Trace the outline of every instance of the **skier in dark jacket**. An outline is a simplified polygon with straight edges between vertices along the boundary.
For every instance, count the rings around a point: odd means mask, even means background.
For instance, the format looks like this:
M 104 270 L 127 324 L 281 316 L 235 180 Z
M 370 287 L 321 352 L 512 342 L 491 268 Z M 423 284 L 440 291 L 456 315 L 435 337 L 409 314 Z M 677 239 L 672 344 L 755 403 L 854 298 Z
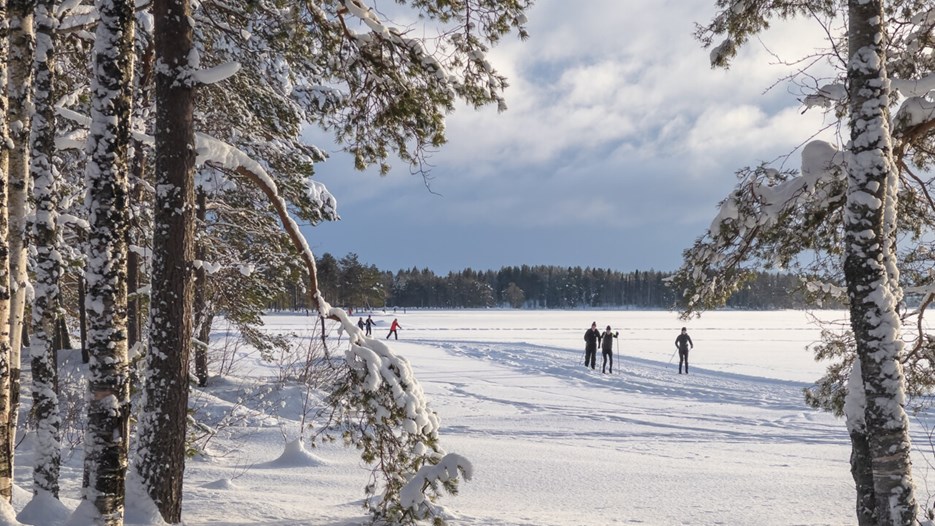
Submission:
M 596 353 L 597 347 L 601 334 L 597 327 L 596 322 L 592 322 L 591 328 L 585 333 L 584 338 L 586 343 L 585 354 L 585 365 L 595 369 L 596 361 Z
M 682 365 L 684 362 L 685 374 L 688 374 L 688 359 L 689 349 L 693 347 L 693 343 L 690 337 L 687 333 L 687 330 L 684 326 L 675 341 L 675 344 L 678 349 L 679 359 L 679 374 L 682 374 Z
M 607 325 L 605 332 L 601 336 L 602 360 L 602 373 L 606 373 L 607 366 L 609 361 L 609 371 L 612 375 L 613 363 L 613 339 L 618 337 L 619 333 L 611 333 L 611 325 Z
M 366 327 L 366 334 L 367 336 L 371 336 L 372 331 L 372 327 L 375 323 L 376 322 L 372 319 L 370 315 L 368 315 L 368 319 L 364 322 Z

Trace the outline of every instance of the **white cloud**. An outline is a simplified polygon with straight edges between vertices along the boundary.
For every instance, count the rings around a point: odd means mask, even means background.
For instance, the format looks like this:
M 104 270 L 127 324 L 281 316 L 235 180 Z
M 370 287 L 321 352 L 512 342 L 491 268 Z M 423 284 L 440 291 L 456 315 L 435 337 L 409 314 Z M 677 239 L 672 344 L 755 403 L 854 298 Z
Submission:
M 549 232 L 557 229 L 639 229 L 654 237 L 653 229 L 690 228 L 676 225 L 707 225 L 717 203 L 733 185 L 735 169 L 787 154 L 824 124 L 817 111 L 803 114 L 794 94 L 777 81 L 798 67 L 778 64 L 777 58 L 796 59 L 814 52 L 817 41 L 812 21 L 779 22 L 759 40 L 746 45 L 729 71 L 710 69 L 707 52 L 692 37 L 695 22 L 705 22 L 714 11 L 714 1 L 668 0 L 653 2 L 642 0 L 539 0 L 529 14 L 530 40 L 523 42 L 508 38 L 492 52 L 491 61 L 511 82 L 506 94 L 509 110 L 459 108 L 448 120 L 448 143 L 432 158 L 436 178 L 431 187 L 445 198 L 429 195 L 404 167 L 382 180 L 374 176 L 345 178 L 333 192 L 342 204 L 368 207 L 367 213 L 397 218 L 430 230 L 449 226 L 464 230 L 473 226 L 515 234 L 518 228 L 549 243 Z M 555 250 L 570 250 L 555 239 Z

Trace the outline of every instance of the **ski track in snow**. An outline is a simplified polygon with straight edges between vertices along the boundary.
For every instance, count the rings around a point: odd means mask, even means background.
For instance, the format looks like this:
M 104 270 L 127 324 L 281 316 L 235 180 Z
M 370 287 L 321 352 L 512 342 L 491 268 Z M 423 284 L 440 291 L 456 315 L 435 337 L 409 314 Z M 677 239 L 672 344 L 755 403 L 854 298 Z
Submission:
M 459 495 L 440 500 L 451 526 L 590 526 L 623 525 L 836 526 L 854 523 L 854 490 L 848 463 L 850 445 L 843 420 L 805 406 L 801 390 L 809 384 L 779 378 L 807 379 L 822 368 L 797 352 L 814 337 L 803 326 L 801 313 L 715 313 L 689 327 L 696 344 L 690 375 L 677 375 L 677 363 L 667 363 L 678 322 L 670 312 L 412 311 L 373 316 L 379 322 L 373 336 L 383 339 L 388 322 L 398 315 L 403 328 L 391 348 L 409 360 L 432 408 L 441 416 L 440 444 L 448 451 L 464 455 L 474 466 L 474 479 L 461 485 Z M 192 400 L 200 418 L 219 427 L 206 456 L 187 461 L 183 518 L 186 526 L 362 526 L 370 523 L 361 501 L 371 472 L 355 451 L 333 443 L 283 456 L 285 445 L 298 434 L 304 392 L 298 387 L 274 388 L 277 369 L 244 349 L 237 352 L 238 370 L 231 377 L 213 377 L 206 389 L 193 389 Z M 623 341 L 615 349 L 614 374 L 602 374 L 600 352 L 596 370 L 584 367 L 581 335 L 592 319 L 616 320 Z M 935 489 L 927 434 L 931 418 L 913 418 L 914 474 L 919 482 L 919 501 L 931 501 L 928 487 Z M 28 437 L 17 454 L 15 507 L 19 510 L 30 497 L 31 459 Z M 316 319 L 302 316 L 267 316 L 267 330 L 307 338 Z M 82 470 L 80 453 L 66 457 L 62 499 L 72 510 L 77 504 Z M 331 335 L 330 348 L 341 353 L 348 341 Z M 233 335 L 221 327 L 211 335 L 216 344 Z M 227 414 L 230 423 L 217 424 Z
M 820 419 L 802 402 L 802 390 L 807 384 L 710 371 L 692 366 L 690 375 L 677 375 L 677 364 L 668 365 L 637 358 L 616 356 L 613 375 L 600 373 L 601 358 L 599 353 L 596 370 L 583 366 L 583 352 L 531 344 L 504 344 L 496 342 L 468 341 L 440 344 L 425 340 L 418 343 L 436 347 L 454 355 L 504 366 L 507 370 L 495 376 L 482 376 L 490 385 L 482 385 L 429 375 L 419 375 L 421 383 L 437 381 L 449 384 L 451 393 L 467 405 L 477 400 L 510 406 L 525 414 L 540 414 L 613 423 L 613 430 L 595 432 L 597 437 L 607 435 L 626 440 L 616 424 L 641 427 L 634 440 L 661 437 L 669 440 L 693 442 L 708 440 L 742 442 L 752 440 L 795 443 L 837 443 L 848 438 L 842 422 Z M 498 390 L 495 386 L 515 382 L 528 396 L 517 396 L 515 390 L 508 390 L 503 397 L 489 394 Z M 563 435 L 554 431 L 533 432 L 529 435 L 552 439 Z M 591 389 L 606 391 L 607 395 L 595 401 Z M 576 438 L 583 435 L 579 429 L 569 433 Z M 474 376 L 466 370 L 463 375 L 472 380 Z M 553 400 L 552 396 L 560 389 L 563 393 Z

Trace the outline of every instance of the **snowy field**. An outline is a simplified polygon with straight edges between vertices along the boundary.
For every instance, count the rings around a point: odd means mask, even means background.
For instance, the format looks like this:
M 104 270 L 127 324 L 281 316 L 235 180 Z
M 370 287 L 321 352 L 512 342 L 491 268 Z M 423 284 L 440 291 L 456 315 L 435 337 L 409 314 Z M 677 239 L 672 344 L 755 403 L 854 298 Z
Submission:
M 843 421 L 804 406 L 801 390 L 824 371 L 804 348 L 819 337 L 803 312 L 709 313 L 686 324 L 694 341 L 691 375 L 677 375 L 674 341 L 682 324 L 673 313 L 632 311 L 426 311 L 374 312 L 379 324 L 373 335 L 382 339 L 395 316 L 403 327 L 393 350 L 408 358 L 432 406 L 442 418 L 442 447 L 466 456 L 474 465 L 474 480 L 462 484 L 460 495 L 442 499 L 452 526 L 696 525 L 853 525 L 854 491 L 848 463 L 849 443 Z M 188 462 L 183 517 L 187 526 L 348 526 L 368 523 L 361 504 L 369 473 L 354 451 L 332 444 L 307 452 L 283 449 L 298 433 L 301 398 L 299 391 L 262 388 L 277 368 L 257 361 L 243 349 L 230 376 L 212 378 L 209 388 L 192 393 L 200 411 L 241 415 L 208 444 L 209 455 Z M 583 366 L 583 334 L 593 321 L 621 332 L 613 376 L 592 370 Z M 930 465 L 934 458 L 922 421 L 913 419 L 919 499 L 930 502 L 935 480 Z M 285 315 L 266 317 L 267 330 L 308 334 L 310 317 Z M 70 459 L 62 501 L 72 509 L 77 503 L 81 458 Z M 17 483 L 29 489 L 29 455 L 17 456 Z M 262 397 L 273 417 L 246 409 Z M 227 333 L 219 326 L 211 346 L 222 346 Z M 18 490 L 15 506 L 19 510 L 30 495 Z M 331 345 L 345 346 L 348 338 L 331 334 Z M 843 318 L 843 313 L 825 313 L 827 319 Z

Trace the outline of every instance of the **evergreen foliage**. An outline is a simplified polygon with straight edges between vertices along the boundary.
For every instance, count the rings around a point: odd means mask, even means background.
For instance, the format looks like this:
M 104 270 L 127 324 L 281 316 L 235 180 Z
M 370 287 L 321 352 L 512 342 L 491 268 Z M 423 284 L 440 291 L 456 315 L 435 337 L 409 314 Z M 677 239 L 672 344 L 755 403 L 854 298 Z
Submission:
M 805 396 L 810 404 L 845 414 L 853 448 L 851 462 L 857 493 L 857 520 L 860 525 L 915 524 L 917 511 L 909 451 L 908 419 L 903 409 L 906 394 L 920 394 L 932 388 L 931 344 L 921 319 L 933 296 L 932 275 L 918 270 L 931 267 L 934 204 L 929 193 L 935 122 L 930 103 L 934 11 L 930 2 L 911 0 L 812 1 L 760 0 L 740 2 L 717 0 L 718 12 L 707 26 L 699 26 L 695 36 L 711 50 L 711 64 L 726 67 L 740 45 L 768 27 L 772 19 L 802 16 L 817 21 L 828 38 L 828 51 L 801 60 L 805 67 L 787 79 L 807 94 L 802 100 L 806 109 L 823 108 L 847 142 L 839 147 L 819 140 L 809 142 L 802 150 L 802 172 L 781 171 L 763 166 L 738 172 L 739 182 L 709 229 L 684 255 L 685 262 L 675 278 L 685 316 L 720 305 L 750 277 L 750 268 L 791 265 L 810 278 L 808 293 L 816 298 L 833 298 L 849 308 L 850 329 L 842 334 L 825 331 L 821 345 L 815 346 L 816 358 L 832 360 L 827 373 Z M 827 68 L 816 75 L 816 64 Z M 915 334 L 902 328 L 915 325 Z M 905 298 L 904 289 L 917 296 Z
M 429 269 L 414 268 L 392 272 L 378 270 L 376 266 L 361 263 L 356 254 L 350 254 L 339 260 L 326 252 L 319 259 L 320 287 L 339 304 L 355 308 L 403 307 L 420 308 L 483 308 L 498 307 L 556 309 L 622 307 L 648 309 L 675 309 L 678 295 L 670 283 L 675 273 L 652 270 L 625 272 L 610 269 L 527 265 L 504 267 L 497 271 L 478 271 L 470 269 L 438 275 Z M 732 291 L 726 303 L 729 308 L 758 310 L 765 309 L 803 309 L 819 306 L 807 289 L 805 282 L 794 274 L 750 270 L 748 280 Z M 284 286 L 285 291 L 267 306 L 276 310 L 297 310 L 309 308 L 297 292 L 301 284 L 293 282 Z M 820 305 L 827 308 L 841 308 L 841 303 L 826 301 Z

